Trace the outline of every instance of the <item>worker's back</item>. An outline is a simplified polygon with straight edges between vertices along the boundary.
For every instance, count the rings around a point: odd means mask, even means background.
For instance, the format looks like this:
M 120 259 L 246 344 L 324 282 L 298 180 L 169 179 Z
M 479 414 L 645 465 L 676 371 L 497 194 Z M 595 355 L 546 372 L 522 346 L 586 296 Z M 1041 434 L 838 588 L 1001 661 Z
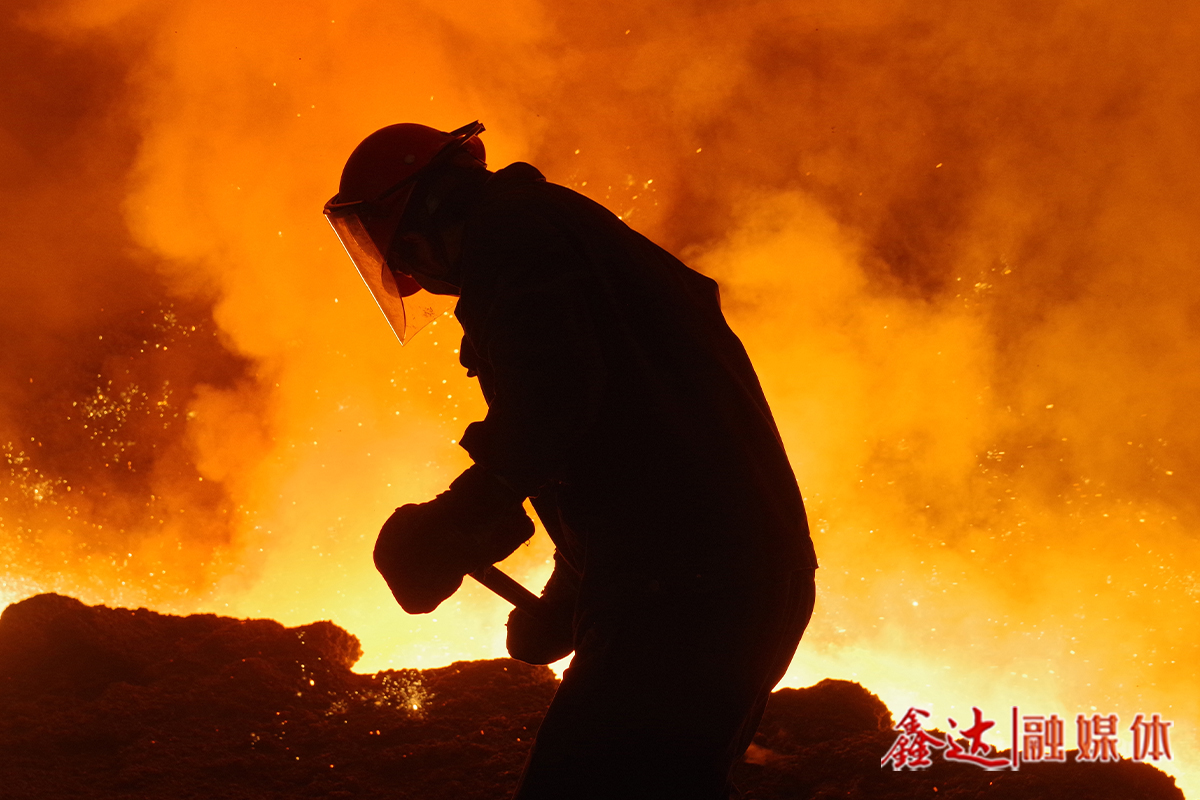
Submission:
M 494 175 L 468 214 L 462 254 L 462 295 L 457 312 L 466 332 L 462 363 L 478 372 L 490 406 L 487 419 L 468 428 L 462 443 L 476 461 L 531 495 L 552 483 L 569 533 L 559 549 L 589 573 L 636 572 L 655 577 L 720 576 L 722 580 L 758 574 L 765 568 L 815 567 L 801 496 L 749 358 L 721 315 L 715 282 L 691 270 L 597 204 L 568 189 L 545 182 L 534 168 L 518 163 Z

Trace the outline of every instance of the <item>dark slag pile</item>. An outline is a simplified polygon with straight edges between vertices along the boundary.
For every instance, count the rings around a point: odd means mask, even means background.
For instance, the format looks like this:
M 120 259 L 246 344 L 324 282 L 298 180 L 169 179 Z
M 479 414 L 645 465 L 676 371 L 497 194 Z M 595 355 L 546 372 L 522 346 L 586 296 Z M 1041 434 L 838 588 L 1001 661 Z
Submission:
M 289 629 L 272 620 L 240 620 L 211 615 L 169 616 L 150 611 L 89 607 L 69 597 L 45 594 L 9 606 L 0 617 L 0 797 L 10 800 L 29 798 L 398 798 L 462 800 L 508 797 L 557 682 L 551 670 L 510 660 L 459 662 L 443 668 L 355 674 L 350 669 L 362 653 L 357 638 L 328 621 Z M 744 796 L 758 800 L 812 798 L 1183 798 L 1172 778 L 1143 763 L 1026 765 L 1018 772 L 994 772 L 940 761 L 924 772 L 880 770 L 880 760 L 895 739 L 891 715 L 879 699 L 854 682 L 827 680 L 804 690 L 783 689 L 774 694 L 756 740 L 737 774 Z

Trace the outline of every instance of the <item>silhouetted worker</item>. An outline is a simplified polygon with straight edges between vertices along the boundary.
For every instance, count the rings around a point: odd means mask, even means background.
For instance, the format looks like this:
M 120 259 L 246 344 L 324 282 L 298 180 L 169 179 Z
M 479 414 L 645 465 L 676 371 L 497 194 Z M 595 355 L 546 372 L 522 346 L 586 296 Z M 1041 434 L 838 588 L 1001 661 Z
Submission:
M 370 135 L 351 154 L 326 213 L 402 342 L 438 313 L 434 295 L 457 296 L 456 314 L 464 329 L 460 363 L 479 380 L 489 407 L 485 420 L 470 424 L 460 441 L 475 463 L 435 500 L 399 508 L 379 533 L 374 560 L 402 608 L 411 613 L 427 613 L 456 591 L 466 574 L 502 560 L 534 531 L 521 503 L 528 497 L 556 545 L 555 568 L 542 594 L 548 614 L 539 619 L 517 609 L 509 617 L 508 649 L 516 659 L 545 664 L 576 652 L 536 737 L 516 794 L 521 800 L 724 798 L 731 792 L 730 772 L 755 733 L 769 692 L 782 677 L 812 613 L 816 561 L 797 484 L 751 363 L 721 314 L 716 283 L 691 270 L 597 204 L 519 162 L 492 174 L 485 166 L 480 123 L 446 133 L 415 124 L 392 125 Z

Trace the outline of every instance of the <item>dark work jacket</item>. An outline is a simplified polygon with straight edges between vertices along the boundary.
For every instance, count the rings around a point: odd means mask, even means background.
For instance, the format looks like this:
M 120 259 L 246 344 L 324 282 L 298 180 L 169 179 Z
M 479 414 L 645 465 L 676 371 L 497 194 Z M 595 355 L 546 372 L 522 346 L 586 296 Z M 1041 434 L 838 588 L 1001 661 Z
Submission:
M 456 311 L 465 332 L 460 361 L 479 378 L 489 409 L 485 419 L 470 425 L 460 441 L 473 459 L 530 497 L 560 552 L 584 577 L 584 592 L 628 575 L 670 583 L 731 583 L 817 565 L 800 493 L 766 400 L 746 352 L 722 317 L 716 282 L 693 271 L 599 205 L 572 190 L 546 182 L 534 167 L 518 162 L 494 174 L 467 211 L 460 265 L 461 296 Z

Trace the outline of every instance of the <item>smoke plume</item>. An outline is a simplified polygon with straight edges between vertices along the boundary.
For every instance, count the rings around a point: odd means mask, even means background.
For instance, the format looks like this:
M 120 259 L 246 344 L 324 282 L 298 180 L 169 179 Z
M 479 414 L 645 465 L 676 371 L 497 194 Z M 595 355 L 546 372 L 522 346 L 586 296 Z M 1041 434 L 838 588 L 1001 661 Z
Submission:
M 456 362 L 457 324 L 447 317 L 400 350 L 320 215 L 348 152 L 371 130 L 400 120 L 452 128 L 479 117 L 493 167 L 520 159 L 599 201 L 721 284 L 726 314 L 750 350 L 776 414 L 809 507 L 822 566 L 818 612 L 787 680 L 794 685 L 828 676 L 860 679 L 893 705 L 931 705 L 937 718 L 977 705 L 1001 721 L 1015 704 L 1028 714 L 1120 713 L 1124 728 L 1138 712 L 1173 719 L 1174 774 L 1189 788 L 1200 719 L 1196 634 L 1200 369 L 1200 291 L 1193 275 L 1200 247 L 1199 11 L 1176 4 L 860 2 L 506 3 L 264 3 L 66 0 L 9 4 L 0 34 L 9 83 L 0 88 L 5 199 L 0 436 L 7 464 L 2 520 L 9 600 L 44 587 L 98 602 L 151 602 L 162 608 L 273 616 L 290 625 L 328 616 L 364 639 L 364 668 L 429 665 L 501 653 L 503 606 L 469 586 L 430 618 L 403 618 L 369 567 L 373 534 L 393 506 L 431 497 L 468 464 L 455 439 L 485 409 Z M 548 547 L 541 537 L 506 566 L 531 584 L 546 575 Z

